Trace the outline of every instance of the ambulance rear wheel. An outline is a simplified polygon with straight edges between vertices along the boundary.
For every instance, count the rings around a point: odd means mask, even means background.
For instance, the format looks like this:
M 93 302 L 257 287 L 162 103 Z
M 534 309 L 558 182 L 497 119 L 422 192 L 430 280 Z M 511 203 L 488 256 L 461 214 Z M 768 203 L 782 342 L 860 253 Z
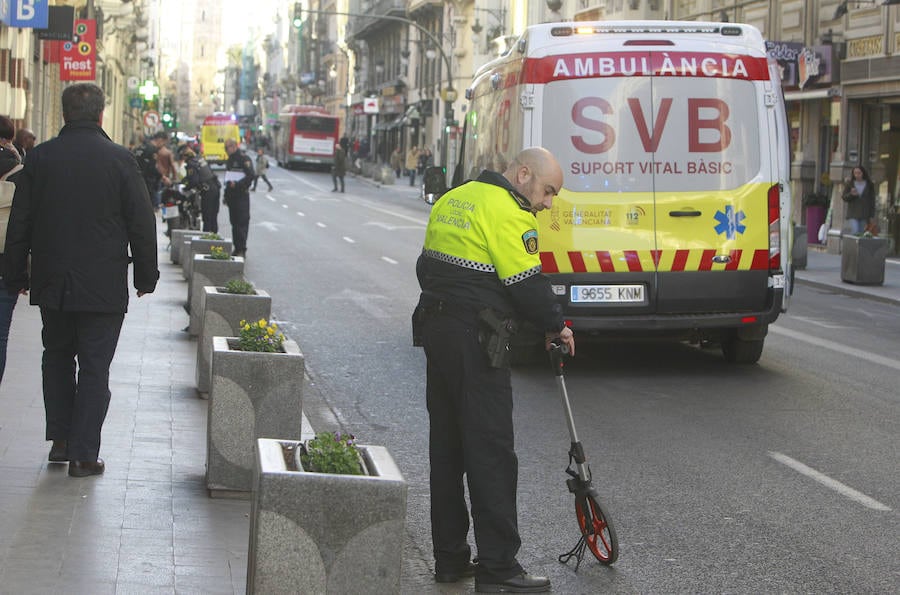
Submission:
M 764 339 L 743 339 L 737 336 L 737 332 L 729 332 L 722 337 L 721 348 L 725 360 L 731 363 L 744 364 L 753 364 L 757 363 L 762 353 L 764 345 Z

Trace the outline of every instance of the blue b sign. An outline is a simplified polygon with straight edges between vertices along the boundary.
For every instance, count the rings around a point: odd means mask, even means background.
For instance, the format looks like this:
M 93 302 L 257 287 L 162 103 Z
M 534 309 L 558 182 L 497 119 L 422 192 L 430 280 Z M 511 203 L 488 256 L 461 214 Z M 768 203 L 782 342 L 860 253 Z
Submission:
M 0 0 L 0 21 L 11 27 L 23 28 L 46 29 L 48 25 L 48 19 L 49 11 L 48 0 Z

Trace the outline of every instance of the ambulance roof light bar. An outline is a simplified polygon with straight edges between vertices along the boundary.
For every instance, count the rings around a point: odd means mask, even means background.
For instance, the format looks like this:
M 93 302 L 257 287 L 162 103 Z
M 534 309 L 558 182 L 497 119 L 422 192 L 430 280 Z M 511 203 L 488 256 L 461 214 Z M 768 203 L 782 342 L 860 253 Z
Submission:
M 674 26 L 656 25 L 643 27 L 631 25 L 596 25 L 594 26 L 559 26 L 551 28 L 550 35 L 556 37 L 565 37 L 575 35 L 606 34 L 620 34 L 625 33 L 636 34 L 717 34 L 725 36 L 742 36 L 742 28 L 733 25 L 713 26 L 690 26 L 684 25 Z

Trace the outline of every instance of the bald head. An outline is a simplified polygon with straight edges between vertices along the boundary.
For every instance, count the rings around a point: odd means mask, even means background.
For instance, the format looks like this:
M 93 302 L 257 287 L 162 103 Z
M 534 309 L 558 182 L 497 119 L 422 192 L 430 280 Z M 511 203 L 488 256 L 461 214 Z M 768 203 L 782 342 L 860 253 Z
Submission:
M 557 195 L 563 185 L 563 172 L 556 158 L 547 150 L 541 147 L 532 147 L 523 150 L 517 155 L 503 174 L 516 190 L 528 200 L 532 211 L 536 212 L 551 207 L 553 197 Z

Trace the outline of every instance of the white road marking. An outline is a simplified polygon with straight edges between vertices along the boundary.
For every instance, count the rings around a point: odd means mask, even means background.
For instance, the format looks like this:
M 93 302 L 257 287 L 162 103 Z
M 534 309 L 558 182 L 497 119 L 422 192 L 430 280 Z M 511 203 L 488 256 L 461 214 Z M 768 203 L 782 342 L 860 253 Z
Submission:
M 286 209 L 290 207 L 286 204 L 282 204 L 282 207 Z
M 824 328 L 831 329 L 835 329 L 850 328 L 844 325 L 840 325 L 822 322 L 813 318 L 800 316 L 791 316 L 792 319 L 804 322 Z
M 343 239 L 345 241 L 352 244 L 353 243 L 355 243 L 355 240 L 346 236 L 344 236 Z
M 399 218 L 407 220 L 422 226 L 427 226 L 427 218 L 423 219 L 410 216 L 381 207 L 369 201 L 347 196 L 344 200 L 363 207 Z
M 280 225 L 273 222 L 264 221 L 257 224 L 257 225 L 266 229 L 273 232 L 277 232 Z
M 271 201 L 274 202 L 277 200 L 272 196 L 270 195 L 266 195 L 266 198 Z
M 381 259 L 391 264 L 398 264 L 398 261 L 397 261 L 386 256 L 382 256 Z
M 874 363 L 882 365 L 896 370 L 900 370 L 900 360 L 871 353 L 832 341 L 809 336 L 802 333 L 770 324 L 769 331 L 781 335 L 813 345 L 831 350 L 836 352 L 855 357 Z
M 788 456 L 778 452 L 772 451 L 768 451 L 768 455 L 775 460 L 837 492 L 842 495 L 870 509 L 881 511 L 891 511 L 891 508 L 864 494 Z
M 296 213 L 298 216 L 305 217 L 305 213 L 300 211 L 297 211 Z
M 321 222 L 317 222 L 316 225 L 321 228 L 325 228 L 327 227 L 326 224 L 325 224 Z
M 393 225 L 386 223 L 378 221 L 371 221 L 364 224 L 365 225 L 369 225 L 379 227 L 389 231 L 392 231 L 400 229 L 423 229 L 426 227 L 423 225 Z

